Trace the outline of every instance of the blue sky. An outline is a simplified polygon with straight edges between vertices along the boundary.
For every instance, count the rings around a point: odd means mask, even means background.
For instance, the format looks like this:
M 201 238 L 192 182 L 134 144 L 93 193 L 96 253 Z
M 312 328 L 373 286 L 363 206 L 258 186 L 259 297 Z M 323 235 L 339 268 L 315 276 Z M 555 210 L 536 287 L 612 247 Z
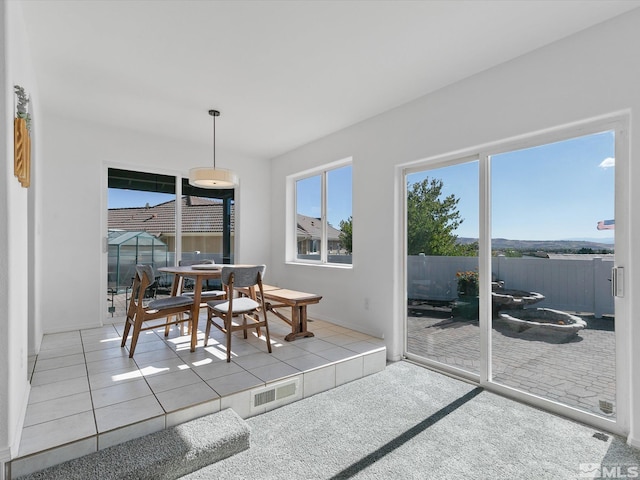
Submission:
M 144 207 L 148 203 L 152 206 L 175 199 L 175 195 L 132 190 L 113 189 L 109 188 L 108 191 L 108 208 Z
M 597 231 L 597 221 L 614 219 L 614 171 L 615 157 L 613 132 L 605 132 L 547 145 L 496 155 L 491 158 L 492 204 L 492 237 L 525 240 L 594 239 L 605 241 L 613 239 L 613 230 Z M 456 233 L 461 237 L 478 237 L 478 161 L 414 174 L 408 177 L 409 184 L 422 180 L 426 176 L 443 179 L 443 195 L 453 194 L 460 199 L 458 208 L 464 221 Z
M 327 182 L 327 218 L 329 223 L 336 228 L 339 228 L 340 220 L 347 220 L 352 214 L 352 166 L 348 166 L 328 171 Z M 321 201 L 321 177 L 318 175 L 297 181 L 297 212 L 304 215 L 319 218 L 321 215 L 320 209 Z

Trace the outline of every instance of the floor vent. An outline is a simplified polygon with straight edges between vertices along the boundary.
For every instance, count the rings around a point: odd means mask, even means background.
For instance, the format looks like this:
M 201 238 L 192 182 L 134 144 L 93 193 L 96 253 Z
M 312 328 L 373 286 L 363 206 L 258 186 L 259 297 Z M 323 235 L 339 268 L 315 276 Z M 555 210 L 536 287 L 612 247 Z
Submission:
M 299 378 L 292 379 L 250 391 L 252 400 L 251 406 L 252 410 L 267 406 L 269 407 L 278 405 L 292 399 L 291 397 L 300 396 L 299 387 Z

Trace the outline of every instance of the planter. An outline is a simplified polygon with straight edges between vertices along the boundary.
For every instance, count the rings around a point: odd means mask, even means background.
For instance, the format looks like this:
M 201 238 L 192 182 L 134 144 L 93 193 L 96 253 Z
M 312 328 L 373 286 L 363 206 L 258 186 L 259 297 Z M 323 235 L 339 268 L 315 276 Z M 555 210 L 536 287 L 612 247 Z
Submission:
M 455 301 L 452 309 L 452 313 L 454 317 L 458 316 L 467 319 L 479 319 L 479 300 L 478 296 L 467 296 L 463 295 L 459 297 L 459 300 Z
M 511 308 L 516 307 L 522 307 L 536 303 L 537 303 L 545 299 L 544 295 L 536 292 L 531 292 L 518 290 L 499 288 L 497 288 L 492 291 L 492 302 L 495 306 L 499 306 Z
M 525 332 L 539 335 L 543 337 L 552 337 L 559 340 L 567 340 L 574 336 L 581 330 L 586 327 L 586 322 L 581 318 L 562 311 L 545 308 L 533 308 L 514 311 L 507 313 L 500 313 L 499 318 L 515 332 Z

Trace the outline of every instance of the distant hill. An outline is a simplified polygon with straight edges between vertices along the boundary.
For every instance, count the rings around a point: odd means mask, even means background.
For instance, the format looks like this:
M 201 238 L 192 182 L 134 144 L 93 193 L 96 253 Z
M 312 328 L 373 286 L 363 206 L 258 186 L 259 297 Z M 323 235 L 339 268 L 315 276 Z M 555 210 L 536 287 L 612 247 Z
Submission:
M 583 248 L 597 251 L 602 250 L 613 251 L 613 244 L 604 242 L 599 242 L 580 240 L 512 240 L 500 238 L 494 238 L 492 241 L 492 250 L 506 250 L 511 249 L 524 252 L 529 251 L 561 252 L 572 251 L 577 251 Z M 457 243 L 464 244 L 468 244 L 479 241 L 477 238 L 459 237 Z

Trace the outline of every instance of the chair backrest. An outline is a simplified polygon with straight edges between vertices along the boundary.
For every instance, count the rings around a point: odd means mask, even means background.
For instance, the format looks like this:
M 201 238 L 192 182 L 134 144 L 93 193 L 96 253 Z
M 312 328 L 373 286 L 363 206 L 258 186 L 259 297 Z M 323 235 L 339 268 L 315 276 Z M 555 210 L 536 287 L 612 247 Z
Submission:
M 257 266 L 223 266 L 221 272 L 221 280 L 223 285 L 229 285 L 232 274 L 233 276 L 233 288 L 239 288 L 250 287 L 255 285 L 262 281 L 266 269 L 266 265 L 259 265 Z
M 145 288 L 155 281 L 155 276 L 153 268 L 151 265 L 143 265 L 139 264 L 141 265 L 136 265 L 136 273 L 142 283 L 142 284 L 146 284 L 144 288 Z M 146 283 L 145 280 L 145 275 L 146 277 Z

